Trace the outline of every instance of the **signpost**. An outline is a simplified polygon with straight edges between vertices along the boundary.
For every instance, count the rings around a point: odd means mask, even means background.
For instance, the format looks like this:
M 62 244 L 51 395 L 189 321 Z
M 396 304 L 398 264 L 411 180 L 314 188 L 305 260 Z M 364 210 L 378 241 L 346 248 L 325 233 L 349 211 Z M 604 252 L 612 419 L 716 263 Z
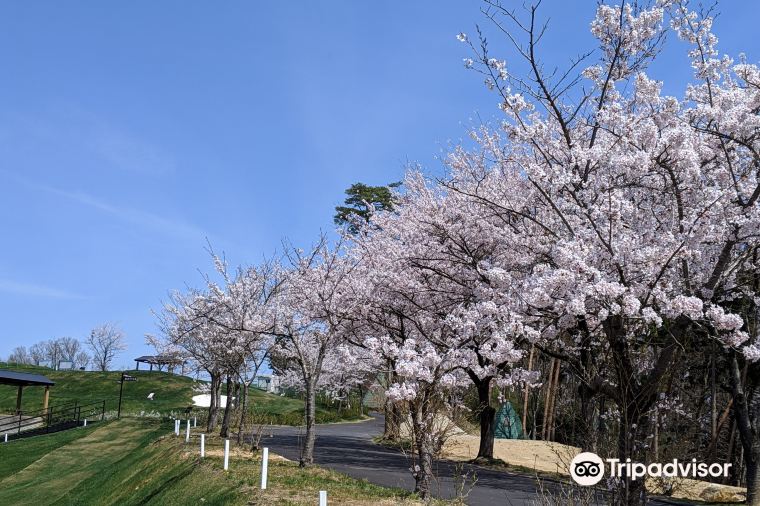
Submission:
M 120 418 L 121 408 L 122 402 L 123 386 L 125 381 L 137 381 L 136 377 L 129 375 L 123 372 L 121 376 L 120 383 L 120 389 L 119 402 L 118 407 L 117 418 Z

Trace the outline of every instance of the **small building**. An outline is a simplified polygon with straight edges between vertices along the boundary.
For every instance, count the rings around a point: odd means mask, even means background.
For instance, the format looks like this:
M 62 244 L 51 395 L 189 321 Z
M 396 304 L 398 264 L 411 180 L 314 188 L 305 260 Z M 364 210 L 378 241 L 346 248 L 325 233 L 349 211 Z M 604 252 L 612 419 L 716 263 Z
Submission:
M 164 366 L 169 373 L 173 373 L 175 368 L 180 367 L 181 369 L 180 374 L 184 375 L 186 360 L 183 359 L 174 355 L 157 355 L 153 356 L 142 356 L 135 359 L 136 365 L 136 370 L 140 370 L 140 364 L 145 363 L 150 365 L 149 371 L 153 371 L 155 365 L 158 371 L 162 371 Z
M 269 393 L 280 393 L 280 380 L 279 376 L 262 374 L 263 375 L 257 375 L 255 379 L 253 380 L 252 385 L 254 387 Z

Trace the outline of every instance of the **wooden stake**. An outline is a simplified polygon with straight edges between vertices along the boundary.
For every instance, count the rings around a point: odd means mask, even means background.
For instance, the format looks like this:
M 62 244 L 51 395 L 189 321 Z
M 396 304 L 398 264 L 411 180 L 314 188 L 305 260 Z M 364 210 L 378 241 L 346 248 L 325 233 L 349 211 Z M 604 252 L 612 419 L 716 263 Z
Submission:
M 556 409 L 557 393 L 559 385 L 561 363 L 559 360 L 555 360 L 554 364 L 555 368 L 553 379 L 554 384 L 551 391 L 551 398 L 549 415 L 548 434 L 548 440 L 553 440 L 555 429 L 555 419 Z
M 555 358 L 552 358 L 550 363 L 549 370 L 549 376 L 546 385 L 547 386 L 546 391 L 544 403 L 544 409 L 542 429 L 542 439 L 546 440 L 548 436 L 548 427 L 549 407 L 550 403 L 553 384 L 554 364 L 556 360 Z
M 526 383 L 524 390 L 523 409 L 522 415 L 522 419 L 523 435 L 527 438 L 528 431 L 527 424 L 527 417 L 529 394 L 529 387 Z M 535 346 L 531 346 L 529 357 L 528 366 L 528 371 L 532 370 L 535 350 Z

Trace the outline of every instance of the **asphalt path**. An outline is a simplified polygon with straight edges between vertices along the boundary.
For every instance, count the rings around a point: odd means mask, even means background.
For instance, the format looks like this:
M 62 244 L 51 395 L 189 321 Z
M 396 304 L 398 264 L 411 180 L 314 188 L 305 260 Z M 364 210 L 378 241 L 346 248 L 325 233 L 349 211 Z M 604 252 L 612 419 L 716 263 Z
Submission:
M 326 424 L 317 426 L 314 460 L 318 465 L 383 486 L 414 490 L 414 480 L 410 471 L 410 458 L 402 452 L 375 444 L 372 439 L 383 432 L 383 415 L 374 415 L 371 420 L 354 423 Z M 435 478 L 432 489 L 435 496 L 448 499 L 456 497 L 457 478 L 466 473 L 477 478 L 475 485 L 466 487 L 469 491 L 465 502 L 472 506 L 528 505 L 540 504 L 536 477 L 444 460 L 436 461 Z M 303 427 L 267 427 L 260 443 L 276 453 L 292 460 L 299 460 L 301 443 L 303 439 Z M 554 494 L 560 494 L 568 488 L 553 480 L 543 480 L 542 489 Z M 688 503 L 652 499 L 649 505 L 684 504 Z M 605 504 L 604 498 L 600 495 L 597 499 L 597 504 Z

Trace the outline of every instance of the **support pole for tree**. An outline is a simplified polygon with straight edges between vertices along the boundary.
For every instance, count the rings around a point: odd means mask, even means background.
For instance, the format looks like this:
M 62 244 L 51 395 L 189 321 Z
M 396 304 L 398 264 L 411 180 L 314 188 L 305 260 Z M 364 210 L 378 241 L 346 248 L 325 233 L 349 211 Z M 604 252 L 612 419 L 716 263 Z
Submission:
M 523 408 L 522 415 L 522 419 L 523 435 L 527 438 L 528 433 L 527 420 L 527 416 L 529 396 L 529 387 L 526 383 L 524 390 Z M 528 364 L 528 371 L 532 370 L 535 351 L 535 345 L 531 346 Z
M 552 390 L 549 416 L 548 435 L 548 440 L 553 440 L 555 433 L 555 424 L 556 412 L 557 394 L 559 387 L 560 372 L 561 368 L 561 363 L 559 360 L 555 360 L 555 368 L 553 380 L 554 384 Z
M 542 428 L 542 439 L 545 440 L 548 438 L 549 406 L 550 406 L 552 391 L 553 384 L 554 364 L 556 359 L 552 358 L 550 362 L 549 369 L 549 375 L 548 379 L 546 383 L 547 385 L 544 402 L 544 408 Z

